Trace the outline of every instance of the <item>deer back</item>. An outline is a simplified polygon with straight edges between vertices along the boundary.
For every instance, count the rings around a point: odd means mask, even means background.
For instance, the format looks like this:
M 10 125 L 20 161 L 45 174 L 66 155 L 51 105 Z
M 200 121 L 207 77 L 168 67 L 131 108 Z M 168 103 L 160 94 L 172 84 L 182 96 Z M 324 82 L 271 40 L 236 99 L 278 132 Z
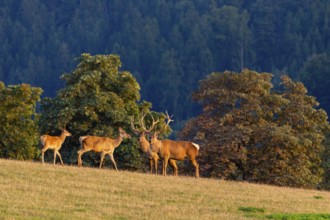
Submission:
M 162 150 L 159 150 L 164 153 L 169 153 L 171 158 L 178 160 L 183 160 L 187 155 L 189 158 L 193 158 L 197 156 L 198 154 L 198 149 L 199 149 L 198 145 L 188 141 L 179 141 L 167 140 L 163 140 L 162 143 Z
M 40 138 L 41 143 L 43 146 L 47 146 L 46 145 L 51 148 L 56 148 L 60 146 L 61 146 L 61 144 L 65 141 L 63 140 L 62 139 L 62 138 L 58 136 L 42 135 Z
M 66 129 L 62 129 L 62 133 L 58 136 L 42 135 L 40 138 L 40 140 L 43 146 L 47 145 L 48 146 L 52 148 L 59 148 L 62 144 L 67 136 L 72 136 L 70 132 L 69 133 Z
M 80 138 L 83 149 L 90 149 L 96 152 L 107 151 L 109 151 L 115 148 L 116 143 L 116 139 L 110 139 L 112 138 L 93 136 L 84 136 Z

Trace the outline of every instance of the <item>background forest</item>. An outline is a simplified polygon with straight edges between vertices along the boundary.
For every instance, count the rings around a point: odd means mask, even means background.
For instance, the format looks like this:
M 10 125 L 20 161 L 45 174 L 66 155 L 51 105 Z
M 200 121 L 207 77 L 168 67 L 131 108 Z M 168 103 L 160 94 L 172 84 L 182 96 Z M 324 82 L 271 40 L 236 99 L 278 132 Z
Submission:
M 327 74 L 330 70 L 330 2 L 326 0 L 256 0 L 197 0 L 185 1 L 145 0 L 141 1 L 101 0 L 96 1 L 80 0 L 65 1 L 61 0 L 44 1 L 40 0 L 2 0 L 0 4 L 0 42 L 2 54 L 0 58 L 0 87 L 2 132 L 7 134 L 14 121 L 20 129 L 0 141 L 1 157 L 38 158 L 38 150 L 19 152 L 23 143 L 9 142 L 23 135 L 27 137 L 25 145 L 36 145 L 37 140 L 31 137 L 39 131 L 55 134 L 62 125 L 76 132 L 63 151 L 70 163 L 76 163 L 76 151 L 79 146 L 76 137 L 91 132 L 97 135 L 113 136 L 116 132 L 115 127 L 122 126 L 129 129 L 129 115 L 139 116 L 140 111 L 146 109 L 163 118 L 162 112 L 168 111 L 175 119 L 172 128 L 176 131 L 181 131 L 181 138 L 198 139 L 206 146 L 202 152 L 201 168 L 205 176 L 295 186 L 318 187 L 321 181 L 329 187 L 330 173 L 329 148 L 324 145 L 329 127 L 326 114 L 330 112 L 330 78 Z M 136 170 L 141 169 L 145 160 L 139 156 L 137 139 L 125 144 L 118 152 L 125 168 Z M 229 99 L 217 99 L 228 88 Z M 91 156 L 88 163 L 96 165 L 98 156 Z M 23 123 L 31 123 L 30 129 L 23 128 Z M 39 128 L 33 123 L 34 118 L 40 121 Z M 224 140 L 218 139 L 224 134 L 231 138 Z M 8 151 L 8 144 L 17 147 Z M 41 105 L 37 105 L 40 94 L 42 99 Z M 7 114 L 14 107 L 15 114 Z M 5 86 L 23 83 L 21 86 Z M 242 73 L 237 79 L 235 73 Z M 271 139 L 274 146 L 268 144 Z
M 168 111 L 175 116 L 175 125 L 180 128 L 180 122 L 196 115 L 200 110 L 191 100 L 191 92 L 197 89 L 198 81 L 213 71 L 239 71 L 245 68 L 273 73 L 276 77 L 286 72 L 291 78 L 302 80 L 312 95 L 315 95 L 323 108 L 330 112 L 328 101 L 330 79 L 327 75 L 329 66 L 330 40 L 330 2 L 326 0 L 274 0 L 213 0 L 208 1 L 200 0 L 183 1 L 147 0 L 142 1 L 100 0 L 96 1 L 80 0 L 63 1 L 59 0 L 46 1 L 36 0 L 2 0 L 0 4 L 0 42 L 2 54 L 0 61 L 0 80 L 8 84 L 26 83 L 43 88 L 43 96 L 55 96 L 57 90 L 63 87 L 63 82 L 59 78 L 63 73 L 71 71 L 77 64 L 76 58 L 82 53 L 99 54 L 118 54 L 122 62 L 122 69 L 130 71 L 137 79 L 141 87 L 141 94 L 144 99 L 153 103 L 153 108 L 158 111 Z M 279 81 L 279 77 L 273 78 Z

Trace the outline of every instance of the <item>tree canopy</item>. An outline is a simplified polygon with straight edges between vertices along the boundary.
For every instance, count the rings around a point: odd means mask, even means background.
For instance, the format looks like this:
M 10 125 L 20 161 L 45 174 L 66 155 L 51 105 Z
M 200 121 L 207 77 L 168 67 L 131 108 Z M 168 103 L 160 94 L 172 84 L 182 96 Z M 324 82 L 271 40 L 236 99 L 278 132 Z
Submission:
M 301 82 L 294 82 L 287 76 L 281 76 L 281 90 L 274 91 L 271 81 L 272 75 L 268 73 L 259 73 L 246 69 L 239 73 L 233 72 L 213 73 L 200 82 L 200 87 L 193 95 L 194 99 L 202 104 L 203 110 L 201 114 L 187 123 L 181 135 L 186 138 L 196 139 L 202 143 L 200 160 L 202 175 L 228 179 L 243 180 L 289 186 L 295 186 L 316 187 L 322 180 L 324 172 L 322 168 L 322 155 L 324 151 L 325 132 L 330 131 L 326 111 L 317 108 L 318 103 L 314 97 L 307 95 L 307 90 Z
M 129 128 L 129 117 L 132 115 L 137 115 L 139 111 L 140 87 L 135 78 L 128 71 L 120 71 L 121 63 L 120 58 L 115 55 L 98 55 L 82 54 L 79 58 L 79 63 L 76 69 L 69 73 L 61 75 L 66 84 L 64 88 L 60 90 L 55 98 L 44 98 L 41 103 L 42 115 L 40 122 L 42 132 L 54 133 L 60 129 L 65 127 L 73 134 L 73 138 L 69 142 L 62 151 L 65 159 L 71 163 L 76 163 L 79 144 L 78 140 L 80 136 L 87 135 L 103 136 L 115 138 L 117 135 L 118 127 L 122 127 L 129 133 L 131 132 Z M 139 168 L 141 164 L 138 148 L 137 141 L 130 140 L 122 143 L 121 147 L 117 148 L 115 152 L 115 158 L 117 154 L 119 166 L 135 169 Z M 92 153 L 86 154 L 90 157 L 86 160 L 90 165 L 94 165 L 99 162 L 99 156 Z M 146 108 L 152 107 L 148 105 Z
M 39 139 L 38 125 L 37 121 L 39 116 L 36 112 L 37 101 L 40 101 L 40 96 L 42 92 L 42 88 L 32 87 L 27 84 L 5 86 L 4 82 L 0 82 L 0 125 L 0 157 L 2 158 L 21 159 L 19 160 L 28 159 L 36 159 L 40 152 L 38 147 Z

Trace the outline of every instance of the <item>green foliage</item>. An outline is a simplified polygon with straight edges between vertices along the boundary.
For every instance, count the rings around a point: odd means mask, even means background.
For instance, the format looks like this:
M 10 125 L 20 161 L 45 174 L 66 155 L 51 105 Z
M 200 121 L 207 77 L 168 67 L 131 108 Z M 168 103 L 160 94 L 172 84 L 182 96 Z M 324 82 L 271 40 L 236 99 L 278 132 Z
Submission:
M 37 121 L 38 115 L 36 112 L 36 106 L 38 101 L 40 101 L 40 96 L 42 92 L 42 88 L 32 87 L 28 84 L 14 85 L 6 87 L 4 83 L 0 81 L 0 125 L 0 134 L 1 138 L 0 143 L 0 158 L 9 158 L 22 160 L 27 159 L 35 159 L 38 155 L 39 152 L 37 147 L 39 142 L 39 137 Z
M 66 82 L 66 86 L 60 90 L 54 99 L 46 98 L 42 100 L 42 106 L 41 129 L 44 133 L 51 133 L 65 126 L 73 135 L 73 138 L 69 139 L 69 143 L 62 149 L 62 155 L 65 161 L 71 163 L 76 163 L 79 144 L 78 140 L 80 136 L 85 135 L 105 136 L 113 138 L 117 137 L 118 133 L 118 127 L 122 127 L 126 132 L 130 133 L 129 124 L 129 116 L 138 114 L 139 108 L 138 102 L 140 98 L 139 89 L 139 85 L 133 76 L 128 71 L 118 71 L 121 66 L 120 58 L 115 55 L 98 55 L 82 54 L 79 59 L 79 63 L 76 69 L 70 73 L 65 74 L 61 77 Z M 138 169 L 141 164 L 141 160 L 138 149 L 138 145 L 136 140 L 126 140 L 115 150 L 115 157 L 118 162 L 119 167 L 123 167 L 133 169 Z M 83 160 L 85 164 L 89 164 L 93 166 L 99 163 L 99 156 L 94 153 L 87 153 L 82 157 L 89 157 Z
M 200 155 L 201 173 L 206 176 L 210 176 L 229 179 L 242 180 L 289 186 L 316 187 L 322 180 L 324 172 L 322 166 L 322 155 L 324 151 L 325 132 L 329 130 L 329 125 L 326 112 L 321 109 L 315 109 L 318 105 L 314 97 L 306 95 L 307 91 L 302 83 L 294 82 L 287 76 L 282 76 L 282 90 L 274 92 L 271 84 L 272 75 L 267 73 L 259 73 L 245 69 L 241 73 L 229 72 L 210 74 L 206 79 L 202 80 L 198 91 L 193 94 L 194 99 L 202 104 L 203 112 L 196 118 L 187 123 L 182 133 L 183 138 L 195 139 L 203 143 Z

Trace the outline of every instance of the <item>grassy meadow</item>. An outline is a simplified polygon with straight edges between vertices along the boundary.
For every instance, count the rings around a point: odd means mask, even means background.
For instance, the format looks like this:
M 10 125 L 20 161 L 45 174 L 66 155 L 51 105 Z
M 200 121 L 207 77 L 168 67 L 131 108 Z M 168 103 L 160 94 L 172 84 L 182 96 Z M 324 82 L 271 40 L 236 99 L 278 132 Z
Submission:
M 181 176 L 179 177 L 155 175 L 122 171 L 117 172 L 107 165 L 101 170 L 94 168 L 78 168 L 74 166 L 65 166 L 8 160 L 0 160 L 0 219 L 148 219 L 260 219 L 330 219 L 330 192 L 279 187 L 238 182 L 232 182 L 219 180 Z

